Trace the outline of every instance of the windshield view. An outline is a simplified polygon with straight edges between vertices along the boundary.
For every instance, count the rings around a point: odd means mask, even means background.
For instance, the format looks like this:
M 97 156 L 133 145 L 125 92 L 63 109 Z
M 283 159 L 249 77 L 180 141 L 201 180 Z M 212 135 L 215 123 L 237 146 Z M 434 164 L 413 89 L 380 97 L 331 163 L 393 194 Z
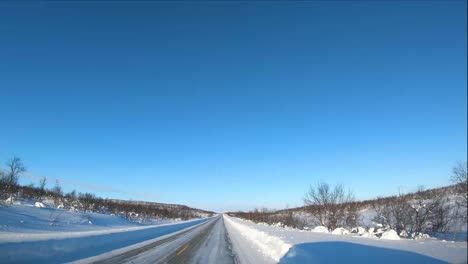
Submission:
M 242 0 L 161 1 L 157 0 L 27 0 L 23 1 L 0 1 L 0 263 L 197 263 L 206 264 L 339 263 L 405 263 L 412 264 L 467 263 L 467 0 L 390 1 Z

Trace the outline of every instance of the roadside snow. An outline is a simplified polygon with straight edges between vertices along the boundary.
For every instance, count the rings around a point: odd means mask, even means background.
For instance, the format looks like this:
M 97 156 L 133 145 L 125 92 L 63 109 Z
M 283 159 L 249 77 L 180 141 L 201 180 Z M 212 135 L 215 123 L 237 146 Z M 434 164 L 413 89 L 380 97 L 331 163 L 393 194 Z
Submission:
M 43 208 L 47 207 L 41 202 L 35 202 L 35 206 L 34 204 L 35 207 Z
M 389 240 L 400 240 L 400 237 L 398 235 L 396 231 L 392 230 L 388 230 L 388 231 L 383 232 L 380 238 L 382 239 Z
M 328 228 L 327 228 L 324 226 L 317 226 L 311 230 L 313 231 L 311 232 L 322 233 L 329 233 Z
M 248 260 L 241 261 L 242 263 L 247 262 L 252 263 L 273 261 L 278 262 L 283 255 L 288 251 L 291 245 L 286 243 L 278 237 L 270 235 L 257 229 L 243 224 L 230 217 L 223 215 L 225 224 L 234 247 L 235 254 L 240 258 L 246 257 L 242 255 L 249 255 L 245 250 L 241 250 L 238 248 L 240 240 L 243 245 L 252 244 L 252 248 L 256 249 L 264 256 L 254 257 Z
M 224 215 L 226 226 L 233 243 L 233 248 L 239 247 L 245 250 L 245 245 L 237 245 L 240 243 L 249 244 L 249 247 L 256 247 L 257 250 L 248 249 L 244 254 L 252 255 L 245 258 L 247 263 L 270 263 L 279 261 L 281 263 L 411 263 L 467 263 L 467 242 L 445 242 L 434 239 L 412 240 L 407 239 L 391 240 L 376 238 L 366 232 L 361 236 L 357 234 L 339 235 L 298 230 L 293 230 L 258 224 Z M 389 231 L 384 237 L 395 238 L 396 233 Z M 263 257 L 267 256 L 267 261 Z
M 73 261 L 93 256 L 121 248 L 176 232 L 202 223 L 210 219 L 209 218 L 204 219 L 194 220 L 173 224 L 169 224 L 154 226 L 145 226 L 93 231 L 73 232 L 38 233 L 34 234 L 25 233 L 15 234 L 0 234 L 0 262 L 5 261 L 8 263 L 15 262 L 28 263 L 50 263 L 51 260 L 58 263 Z
M 116 216 L 93 213 L 74 212 L 66 210 L 47 207 L 42 207 L 42 203 L 31 201 L 15 202 L 12 206 L 0 207 L 0 263 L 6 262 L 39 263 L 48 263 L 52 260 L 58 263 L 72 261 L 100 254 L 147 240 L 156 238 L 200 224 L 208 220 L 209 218 L 193 220 L 171 224 L 151 225 L 144 225 L 129 221 L 123 218 Z
M 15 234 L 24 233 L 38 233 L 88 231 L 93 231 L 114 228 L 123 228 L 143 226 L 134 222 L 129 221 L 121 217 L 95 213 L 74 212 L 63 209 L 58 209 L 47 207 L 42 203 L 38 202 L 32 202 L 29 204 L 15 205 L 4 207 L 0 207 L 0 235 L 11 233 Z
M 340 235 L 349 234 L 350 232 L 344 228 L 338 228 L 334 229 L 331 233 L 335 235 Z

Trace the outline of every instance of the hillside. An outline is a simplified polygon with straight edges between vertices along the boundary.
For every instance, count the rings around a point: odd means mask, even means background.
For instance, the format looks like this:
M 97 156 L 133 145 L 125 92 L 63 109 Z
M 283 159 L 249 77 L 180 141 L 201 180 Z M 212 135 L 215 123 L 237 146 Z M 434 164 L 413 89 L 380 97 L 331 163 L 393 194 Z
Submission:
M 329 205 L 332 209 L 329 210 L 322 205 L 307 205 L 299 207 L 279 210 L 270 210 L 265 208 L 257 209 L 247 212 L 230 212 L 229 215 L 260 223 L 303 230 L 310 230 L 323 225 L 326 232 L 331 232 L 337 229 L 347 229 L 340 232 L 358 232 L 358 230 L 366 230 L 366 235 L 379 237 L 384 231 L 395 230 L 399 236 L 407 238 L 418 238 L 432 236 L 448 240 L 467 240 L 466 207 L 462 205 L 465 200 L 464 194 L 460 193 L 457 185 L 443 187 L 386 197 L 380 197 L 373 199 Z M 321 214 L 332 214 L 332 212 L 341 217 L 336 217 L 334 226 L 328 226 L 319 219 Z
M 32 186 L 21 186 L 17 185 L 12 191 L 0 193 L 0 207 L 9 207 L 15 205 L 33 206 L 59 209 L 79 213 L 93 213 L 117 216 L 133 222 L 145 224 L 156 224 L 174 221 L 187 220 L 197 218 L 202 218 L 212 216 L 214 212 L 211 212 L 183 205 L 141 201 L 131 201 L 115 199 L 107 199 L 98 197 L 90 193 L 77 193 L 73 191 L 69 193 L 63 193 L 59 185 L 57 185 L 50 190 Z M 7 187 L 0 185 L 0 189 L 5 190 Z

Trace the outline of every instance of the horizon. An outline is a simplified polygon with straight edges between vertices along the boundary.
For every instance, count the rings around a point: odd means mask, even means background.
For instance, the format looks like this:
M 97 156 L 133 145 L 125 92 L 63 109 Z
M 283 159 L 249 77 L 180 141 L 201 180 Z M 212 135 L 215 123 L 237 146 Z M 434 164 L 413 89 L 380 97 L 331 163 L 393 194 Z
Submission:
M 397 2 L 274 2 L 206 2 L 202 4 L 187 2 L 79 2 L 0 3 L 0 86 L 2 122 L 0 133 L 0 170 L 10 157 L 20 156 L 29 172 L 20 178 L 21 184 L 38 183 L 38 178 L 47 177 L 50 188 L 57 178 L 66 191 L 91 192 L 105 198 L 171 203 L 217 212 L 253 209 L 258 206 L 279 209 L 303 206 L 302 199 L 310 186 L 322 180 L 331 184 L 342 184 L 361 200 L 396 194 L 399 189 L 409 193 L 422 185 L 428 188 L 448 186 L 452 167 L 467 158 L 467 32 L 466 1 Z

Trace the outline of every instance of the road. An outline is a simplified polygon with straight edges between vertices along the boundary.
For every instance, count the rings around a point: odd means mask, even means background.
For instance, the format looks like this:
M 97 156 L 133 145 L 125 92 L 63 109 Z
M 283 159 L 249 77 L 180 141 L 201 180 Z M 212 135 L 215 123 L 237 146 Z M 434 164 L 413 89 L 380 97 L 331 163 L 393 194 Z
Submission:
M 100 264 L 113 263 L 169 263 L 173 264 L 182 263 L 224 263 L 228 264 L 235 263 L 235 259 L 231 249 L 231 244 L 224 225 L 223 217 L 221 216 L 194 227 L 188 228 L 171 236 L 156 241 L 138 248 L 133 248 L 129 250 L 95 262 Z

